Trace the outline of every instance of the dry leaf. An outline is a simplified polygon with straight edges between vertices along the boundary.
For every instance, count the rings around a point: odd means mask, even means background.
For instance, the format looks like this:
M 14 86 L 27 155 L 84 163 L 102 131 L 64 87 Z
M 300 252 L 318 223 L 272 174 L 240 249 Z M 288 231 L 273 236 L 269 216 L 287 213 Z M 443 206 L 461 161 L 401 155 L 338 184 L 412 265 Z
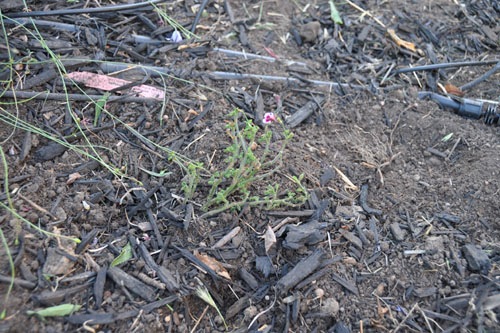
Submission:
M 180 45 L 177 49 L 179 51 L 183 51 L 181 50 L 196 48 L 208 45 L 210 43 L 206 42 L 197 42 L 193 43 Z M 200 28 L 200 26 L 197 26 L 197 28 Z
M 377 297 L 377 312 L 381 320 L 382 319 L 383 319 L 385 314 L 389 312 L 389 309 L 387 307 L 383 307 L 380 303 L 380 301 Z
M 265 249 L 266 253 L 268 254 L 269 251 L 276 242 L 276 237 L 270 225 L 269 226 L 268 224 L 267 229 L 264 235 Z
M 421 55 L 422 51 L 419 49 L 417 49 L 414 43 L 406 41 L 402 39 L 398 36 L 397 35 L 394 29 L 387 29 L 387 31 L 390 36 L 393 40 L 399 47 L 403 47 L 407 49 L 417 53 Z
M 385 289 L 385 285 L 384 283 L 380 283 L 376 288 L 374 291 L 374 294 L 380 297 L 382 297 L 384 293 Z
M 222 264 L 215 259 L 205 254 L 200 254 L 202 253 L 195 252 L 194 255 L 201 261 L 205 264 L 220 276 L 225 278 L 229 280 L 231 280 L 231 278 L 228 272 L 223 266 Z
M 192 109 L 190 109 L 187 111 L 188 115 L 184 118 L 184 122 L 188 122 L 191 118 L 191 116 L 196 116 L 194 117 L 198 116 L 198 112 Z
M 82 177 L 82 175 L 77 172 L 73 173 L 68 176 L 68 179 L 66 183 L 67 185 L 71 185 L 73 183 L 78 179 Z
M 445 89 L 447 93 L 455 96 L 462 97 L 466 94 L 460 89 L 461 88 L 455 86 L 455 85 L 448 83 L 445 85 Z
M 355 191 L 357 191 L 360 189 L 355 185 L 354 185 L 346 175 L 336 167 L 334 165 L 333 167 L 342 179 L 346 185 L 345 184 L 345 188 Z

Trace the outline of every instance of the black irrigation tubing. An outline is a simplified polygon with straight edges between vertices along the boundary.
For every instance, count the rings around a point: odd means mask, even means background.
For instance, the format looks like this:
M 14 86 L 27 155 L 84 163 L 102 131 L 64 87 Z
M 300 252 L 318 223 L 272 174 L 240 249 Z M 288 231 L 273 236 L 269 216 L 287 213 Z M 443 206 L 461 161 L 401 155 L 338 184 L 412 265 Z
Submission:
M 272 62 L 282 62 L 288 65 L 297 65 L 307 67 L 307 64 L 302 62 L 291 60 L 281 60 L 268 56 L 266 56 L 250 53 L 215 47 L 211 49 L 216 52 L 224 54 L 231 57 L 237 57 L 247 59 L 258 59 L 267 61 Z M 158 44 L 165 43 L 160 40 L 154 39 L 147 36 L 137 35 L 131 35 L 135 43 L 142 44 L 140 43 L 149 44 Z
M 21 91 L 5 91 L 0 93 L 0 98 L 7 98 L 28 99 L 47 100 L 68 101 L 66 100 L 75 101 L 97 101 L 103 97 L 103 95 L 95 95 L 73 94 L 57 93 L 43 92 Z M 106 101 L 107 103 L 116 102 L 126 103 L 135 102 L 139 102 L 159 101 L 156 99 L 144 97 L 128 96 L 110 96 Z
M 212 71 L 214 72 L 193 72 L 195 71 L 189 73 L 194 76 L 206 75 L 213 80 L 253 80 L 251 79 L 266 81 L 284 82 L 297 84 L 304 83 L 304 81 L 294 78 L 278 76 L 251 74 L 246 74 L 230 72 Z M 333 89 L 341 87 L 344 88 L 349 88 L 357 90 L 368 90 L 366 86 L 343 83 L 339 83 L 327 81 L 313 80 L 306 80 L 307 83 L 317 86 L 327 87 Z M 176 76 L 174 77 L 183 76 L 177 74 L 172 70 L 163 67 L 147 66 L 140 66 L 139 68 L 143 69 L 147 73 L 153 76 L 165 75 Z M 110 73 L 133 68 L 130 64 L 112 63 L 102 63 L 100 66 L 101 70 L 106 73 Z
M 350 88 L 356 90 L 368 90 L 366 86 L 344 83 L 340 83 L 327 81 L 313 80 L 305 80 L 305 81 L 294 78 L 278 76 L 266 75 L 250 74 L 227 72 L 214 71 L 216 72 L 208 72 L 210 78 L 214 80 L 249 80 L 254 79 L 266 81 L 271 81 L 293 83 L 309 83 L 315 86 L 320 86 L 327 87 L 331 89 L 342 87 L 343 88 Z
M 6 16 L 12 18 L 43 16 L 73 15 L 84 14 L 100 13 L 122 11 L 136 9 L 144 7 L 150 6 L 164 2 L 167 2 L 167 0 L 152 0 L 143 2 L 128 4 L 123 4 L 100 7 L 66 9 L 43 11 L 19 12 L 3 14 Z
M 296 78 L 266 75 L 249 74 L 245 74 L 229 72 L 207 72 L 208 76 L 215 80 L 249 80 L 254 79 L 266 81 L 286 82 L 295 84 L 304 82 Z M 9 24 L 36 25 L 48 27 L 59 30 L 74 32 L 78 32 L 80 28 L 74 25 L 64 23 L 41 20 L 22 19 L 4 19 L 4 23 Z M 305 80 L 309 83 L 316 86 L 328 87 L 329 89 L 346 88 L 350 88 L 356 90 L 369 90 L 369 88 L 361 85 L 315 80 Z M 212 50 L 229 56 L 240 57 L 246 59 L 259 59 L 274 62 L 279 60 L 272 57 L 218 48 Z M 144 66 L 145 69 L 154 75 L 160 73 L 166 75 L 171 75 L 178 76 L 174 72 L 160 67 Z M 163 42 L 159 40 L 152 39 L 146 36 L 132 35 L 134 42 L 139 43 L 158 44 Z M 109 66 L 115 69 L 108 72 L 130 68 L 130 65 L 104 64 L 104 67 Z M 290 60 L 280 60 L 288 65 L 292 65 L 307 66 L 307 64 Z M 383 88 L 384 92 L 392 89 L 391 87 Z
M 196 28 L 196 27 L 201 17 L 202 13 L 204 10 L 204 9 L 208 3 L 209 0 L 203 0 L 199 8 L 196 16 L 192 24 L 191 30 L 190 30 L 194 35 Z
M 402 73 L 412 72 L 419 71 L 428 71 L 437 69 L 457 67 L 470 66 L 479 66 L 495 64 L 499 62 L 500 60 L 496 59 L 497 60 L 475 61 L 469 61 L 449 63 L 443 63 L 426 65 L 413 67 L 402 68 L 397 70 L 393 73 L 394 75 Z
M 464 91 L 468 90 L 474 87 L 487 79 L 498 71 L 500 70 L 500 61 L 498 61 L 496 65 L 491 69 L 476 79 L 460 87 L 461 90 Z
M 78 26 L 70 24 L 52 21 L 22 18 L 17 19 L 4 19 L 4 24 L 15 25 L 24 25 L 29 26 L 34 25 L 36 26 L 50 28 L 55 30 L 72 32 L 75 33 L 81 30 Z M 304 67 L 307 67 L 307 64 L 302 62 L 291 60 L 280 60 L 269 56 L 265 56 L 251 53 L 244 52 L 225 49 L 214 47 L 212 50 L 230 57 L 237 57 L 247 59 L 257 59 L 272 62 L 281 62 L 287 65 L 296 65 Z M 166 42 L 157 39 L 153 39 L 147 36 L 137 35 L 131 34 L 129 41 L 139 44 L 163 44 Z
M 19 19 L 4 18 L 3 23 L 8 25 L 35 26 L 50 28 L 55 30 L 73 32 L 80 32 L 80 27 L 70 24 L 58 22 L 42 20 L 39 20 L 27 18 L 17 18 Z
M 296 65 L 304 67 L 307 67 L 307 64 L 305 63 L 292 60 L 282 60 L 278 59 L 268 56 L 266 56 L 250 53 L 225 49 L 215 47 L 211 49 L 216 52 L 224 54 L 230 57 L 237 57 L 247 59 L 257 59 L 264 60 L 270 62 L 281 62 L 287 65 Z

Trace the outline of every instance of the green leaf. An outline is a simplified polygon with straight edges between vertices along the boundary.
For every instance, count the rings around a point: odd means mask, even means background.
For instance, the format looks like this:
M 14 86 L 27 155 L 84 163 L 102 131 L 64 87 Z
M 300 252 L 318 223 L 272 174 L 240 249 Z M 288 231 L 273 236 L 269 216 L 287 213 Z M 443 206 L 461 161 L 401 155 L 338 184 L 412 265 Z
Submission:
M 131 243 L 127 243 L 122 249 L 121 253 L 112 261 L 111 266 L 112 267 L 117 266 L 121 264 L 126 262 L 132 258 L 132 246 L 129 244 Z
M 206 288 L 205 286 L 199 286 L 196 290 L 196 295 L 201 299 L 214 308 L 217 312 L 222 320 L 227 331 L 228 327 L 223 316 L 209 292 Z
M 138 168 L 150 175 L 154 177 L 162 178 L 165 177 L 169 176 L 173 173 L 172 172 L 168 172 L 165 170 L 163 170 L 159 173 L 158 173 L 144 169 L 140 167 Z
M 110 95 L 109 93 L 105 93 L 97 102 L 96 101 L 95 108 L 94 127 L 97 127 L 100 116 L 105 107 L 107 100 Z
M 81 308 L 81 305 L 65 304 L 55 306 L 35 311 L 26 311 L 27 315 L 36 315 L 43 318 L 48 317 L 59 317 L 69 315 L 77 311 Z
M 331 17 L 332 21 L 338 24 L 343 24 L 343 22 L 337 9 L 336 8 L 336 7 L 333 0 L 329 0 L 331 15 Z
M 450 140 L 453 136 L 454 134 L 452 133 L 450 133 L 448 134 L 441 139 L 442 142 L 446 142 Z

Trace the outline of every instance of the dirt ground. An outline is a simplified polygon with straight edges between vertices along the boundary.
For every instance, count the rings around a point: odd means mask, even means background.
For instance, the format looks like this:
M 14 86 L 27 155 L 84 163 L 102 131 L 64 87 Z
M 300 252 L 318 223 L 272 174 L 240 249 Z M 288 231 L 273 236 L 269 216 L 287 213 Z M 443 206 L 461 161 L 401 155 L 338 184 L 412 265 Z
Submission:
M 16 282 L 7 300 L 10 273 L 5 247 L 0 248 L 1 300 L 7 310 L 0 332 L 108 332 L 499 332 L 500 286 L 500 127 L 459 115 L 433 101 L 417 98 L 420 91 L 432 91 L 442 95 L 445 84 L 463 88 L 466 99 L 500 101 L 500 72 L 469 89 L 466 85 L 487 72 L 500 60 L 500 7 L 496 1 L 355 1 L 356 8 L 350 2 L 334 1 L 344 24 L 333 24 L 329 1 L 218 1 L 208 1 L 195 30 L 199 38 L 175 44 L 164 40 L 172 37 L 172 28 L 151 9 L 121 13 L 40 16 L 35 19 L 78 25 L 78 33 L 39 26 L 40 32 L 62 58 L 90 57 L 91 61 L 67 70 L 107 74 L 100 62 L 152 65 L 165 69 L 174 76 L 158 77 L 141 69 L 122 72 L 120 78 L 165 89 L 167 101 L 111 102 L 105 107 L 115 118 L 103 115 L 100 130 L 92 130 L 95 108 L 87 101 L 71 101 L 71 110 L 89 130 L 86 139 L 70 139 L 81 151 L 68 149 L 49 157 L 44 150 L 52 141 L 6 121 L 8 113 L 60 137 L 75 133 L 66 101 L 17 97 L 18 108 L 10 96 L 0 97 L 0 137 L 7 161 L 9 193 L 16 213 L 36 226 L 59 234 L 89 241 L 82 250 L 66 239 L 45 236 L 4 209 L 0 210 L 0 225 L 14 259 Z M 232 137 L 228 131 L 229 113 L 237 107 L 263 131 L 272 130 L 270 153 L 278 154 L 285 141 L 281 123 L 294 134 L 284 149 L 282 162 L 268 180 L 248 185 L 251 196 L 263 196 L 268 184 L 280 185 L 279 199 L 297 191 L 291 177 L 298 177 L 309 195 L 306 202 L 292 206 L 243 205 L 208 216 L 203 208 L 210 193 L 209 174 L 223 169 Z M 49 68 L 38 64 L 17 68 L 12 84 L 2 84 L 5 91 L 63 92 L 63 80 L 55 76 L 30 87 L 28 83 Z M 47 58 L 47 53 L 26 30 L 4 21 L 8 41 L 16 61 Z M 185 0 L 160 5 L 173 18 L 190 29 L 201 3 Z M 202 164 L 204 171 L 188 199 L 186 189 L 192 178 L 159 145 Z M 78 311 L 63 317 L 28 316 L 26 312 L 65 303 L 82 305 Z M 32 12 L 82 7 L 84 3 L 26 1 Z M 482 61 L 480 65 L 394 73 L 397 69 L 462 61 Z M 201 284 L 210 292 L 222 316 L 195 294 Z M 128 243 L 132 246 L 132 258 L 114 268 L 110 265 Z M 0 1 L 4 18 L 24 10 L 11 0 Z M 83 86 L 66 88 L 72 93 L 103 95 L 103 90 Z M 398 37 L 417 46 L 414 51 L 396 43 L 386 29 L 393 29 Z M 312 112 L 295 126 L 292 120 L 308 102 Z M 136 34 L 163 41 L 159 44 L 142 44 L 129 38 Z M 220 72 L 260 75 L 242 80 L 225 77 Z M 239 232 L 220 247 L 213 245 L 235 228 Z M 272 111 L 280 121 L 263 125 L 262 116 Z M 83 151 L 117 168 L 109 169 L 85 155 Z M 2 55 L 2 80 L 6 80 L 7 55 Z M 1 201 L 8 207 L 3 171 Z M 242 52 L 235 57 L 218 49 Z M 254 150 L 257 156 L 264 147 L 259 142 Z M 157 29 L 148 28 L 147 18 Z M 5 34 L 0 45 L 5 50 Z

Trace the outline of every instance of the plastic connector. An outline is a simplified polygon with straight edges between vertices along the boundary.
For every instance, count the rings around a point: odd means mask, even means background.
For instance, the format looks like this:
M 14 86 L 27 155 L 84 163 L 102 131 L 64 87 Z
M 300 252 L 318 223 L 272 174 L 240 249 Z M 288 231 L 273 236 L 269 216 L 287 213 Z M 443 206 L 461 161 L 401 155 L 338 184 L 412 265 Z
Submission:
M 452 109 L 457 114 L 464 117 L 474 119 L 483 119 L 485 124 L 492 125 L 500 125 L 500 114 L 498 111 L 498 103 L 475 100 L 456 97 L 457 98 L 451 98 L 431 92 L 425 91 L 418 93 L 418 99 L 430 99 L 437 103 L 443 108 Z

